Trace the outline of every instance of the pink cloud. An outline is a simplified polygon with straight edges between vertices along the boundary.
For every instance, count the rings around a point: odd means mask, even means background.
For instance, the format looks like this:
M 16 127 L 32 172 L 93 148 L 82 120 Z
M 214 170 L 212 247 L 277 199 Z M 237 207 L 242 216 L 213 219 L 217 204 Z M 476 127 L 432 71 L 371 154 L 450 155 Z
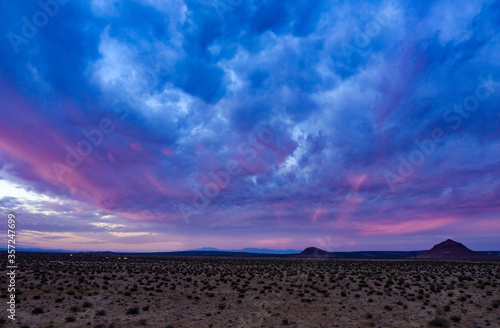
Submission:
M 136 151 L 141 151 L 142 149 L 140 142 L 136 142 L 134 143 L 130 143 L 130 145 L 128 146 L 132 147 L 130 148 Z
M 418 220 L 411 220 L 403 222 L 397 223 L 392 222 L 380 223 L 375 223 L 365 222 L 361 224 L 358 228 L 360 231 L 362 236 L 393 235 L 399 235 L 403 234 L 419 232 L 431 230 L 442 227 L 457 220 L 453 218 L 438 218 L 440 219 Z
M 108 160 L 113 163 L 116 161 L 114 156 L 109 152 L 108 151 L 107 156 Z
M 360 187 L 363 183 L 367 177 L 369 175 L 366 173 L 358 175 L 350 175 L 349 177 L 349 181 L 351 185 L 352 188 L 357 192 L 358 192 Z
M 161 150 L 163 154 L 167 155 L 168 156 L 173 156 L 174 154 L 173 150 L 168 148 L 162 148 Z
M 258 240 L 254 243 L 258 246 L 261 247 L 282 248 L 286 248 L 290 247 L 291 244 L 292 246 L 293 239 L 291 238 L 277 238 L 275 239 L 268 239 Z
M 327 209 L 323 208 L 318 208 L 314 211 L 311 222 L 315 223 L 318 219 L 319 218 L 323 217 L 326 212 L 327 214 Z

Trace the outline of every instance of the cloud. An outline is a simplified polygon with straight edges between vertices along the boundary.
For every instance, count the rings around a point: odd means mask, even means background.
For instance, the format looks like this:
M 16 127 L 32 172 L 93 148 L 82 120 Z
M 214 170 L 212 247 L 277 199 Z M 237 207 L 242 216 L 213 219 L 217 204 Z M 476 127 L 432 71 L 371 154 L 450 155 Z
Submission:
M 220 15 L 210 1 L 178 0 L 165 3 L 147 0 L 128 3 L 93 1 L 88 4 L 68 3 L 26 43 L 21 43 L 17 54 L 8 40 L 0 44 L 0 168 L 2 176 L 0 206 L 5 210 L 16 210 L 32 220 L 23 222 L 25 231 L 62 234 L 66 243 L 88 241 L 78 230 L 99 234 L 100 243 L 110 236 L 138 241 L 136 233 L 171 232 L 180 238 L 170 244 L 157 239 L 155 247 L 179 247 L 195 241 L 217 243 L 213 236 L 226 237 L 248 233 L 247 246 L 277 241 L 294 248 L 327 232 L 340 238 L 340 231 L 350 236 L 337 244 L 347 248 L 362 245 L 356 237 L 378 244 L 377 236 L 425 236 L 452 226 L 450 217 L 460 223 L 455 233 L 468 231 L 465 222 L 481 218 L 478 236 L 487 233 L 487 225 L 498 216 L 500 120 L 497 107 L 500 84 L 498 19 L 499 1 L 468 1 L 406 2 L 370 1 L 358 6 L 346 1 L 245 1 Z M 392 189 L 387 182 L 387 171 L 397 175 L 399 166 L 439 127 L 447 135 L 426 160 Z M 2 30 L 23 35 L 23 17 L 30 17 L 42 8 L 10 2 L 0 15 Z M 449 113 L 465 102 L 490 75 L 489 96 L 455 128 L 457 111 Z

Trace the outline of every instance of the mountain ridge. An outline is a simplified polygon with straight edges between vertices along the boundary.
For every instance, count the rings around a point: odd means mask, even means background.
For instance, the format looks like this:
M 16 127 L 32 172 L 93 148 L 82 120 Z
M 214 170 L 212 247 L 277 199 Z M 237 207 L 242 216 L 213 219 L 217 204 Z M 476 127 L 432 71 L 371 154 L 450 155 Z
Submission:
M 128 254 L 162 256 L 203 256 L 226 257 L 266 257 L 289 258 L 327 258 L 350 259 L 407 259 L 416 257 L 423 260 L 431 259 L 444 260 L 450 259 L 467 260 L 500 260 L 500 251 L 472 251 L 462 244 L 450 239 L 446 240 L 433 246 L 430 250 L 406 251 L 359 251 L 329 252 L 313 246 L 308 247 L 301 251 L 291 249 L 285 250 L 278 250 L 262 248 L 246 248 L 239 250 L 221 250 L 216 248 L 210 247 L 181 251 L 161 252 L 126 252 L 104 251 L 83 251 L 57 250 L 34 248 L 20 248 L 16 250 L 19 252 L 54 253 L 65 253 L 97 255 L 110 254 L 121 255 Z M 6 251 L 6 249 L 0 249 L 0 251 Z
M 430 250 L 423 254 L 417 256 L 417 258 L 422 259 L 454 259 L 473 260 L 477 259 L 492 260 L 499 260 L 500 258 L 497 256 L 482 253 L 471 250 L 461 243 L 455 241 L 451 239 L 446 240 L 433 246 Z
M 308 247 L 298 254 L 294 255 L 294 257 L 311 258 L 339 258 L 334 253 L 328 252 L 316 247 Z

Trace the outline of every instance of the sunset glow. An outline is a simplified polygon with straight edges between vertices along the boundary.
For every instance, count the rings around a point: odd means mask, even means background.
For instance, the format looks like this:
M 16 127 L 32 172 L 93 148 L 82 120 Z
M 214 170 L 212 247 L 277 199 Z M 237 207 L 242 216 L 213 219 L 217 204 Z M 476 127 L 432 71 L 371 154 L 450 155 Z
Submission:
M 447 238 L 459 240 L 474 250 L 500 250 L 500 36 L 498 32 L 500 9 L 499 1 L 366 1 L 359 6 L 348 1 L 244 1 L 222 12 L 207 1 L 142 1 L 124 2 L 96 1 L 67 3 L 29 38 L 24 35 L 23 19 L 42 9 L 34 2 L 28 5 L 7 0 L 1 13 L 3 41 L 0 45 L 0 208 L 5 218 L 8 213 L 16 213 L 19 247 L 68 250 L 167 251 L 213 247 L 221 249 L 263 248 L 300 250 L 313 245 L 329 251 L 426 249 Z

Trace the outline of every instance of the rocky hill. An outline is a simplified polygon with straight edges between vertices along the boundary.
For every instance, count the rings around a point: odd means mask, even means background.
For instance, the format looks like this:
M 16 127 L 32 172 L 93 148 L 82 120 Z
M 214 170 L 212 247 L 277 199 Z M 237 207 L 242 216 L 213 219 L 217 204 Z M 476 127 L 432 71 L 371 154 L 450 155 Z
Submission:
M 294 256 L 294 257 L 307 258 L 336 258 L 337 256 L 321 249 L 314 247 L 309 247 L 305 249 L 300 253 Z
M 417 256 L 417 258 L 422 259 L 449 259 L 472 260 L 500 260 L 500 257 L 496 256 L 473 251 L 468 248 L 462 244 L 458 242 L 449 239 L 434 246 L 430 250 L 423 254 Z

